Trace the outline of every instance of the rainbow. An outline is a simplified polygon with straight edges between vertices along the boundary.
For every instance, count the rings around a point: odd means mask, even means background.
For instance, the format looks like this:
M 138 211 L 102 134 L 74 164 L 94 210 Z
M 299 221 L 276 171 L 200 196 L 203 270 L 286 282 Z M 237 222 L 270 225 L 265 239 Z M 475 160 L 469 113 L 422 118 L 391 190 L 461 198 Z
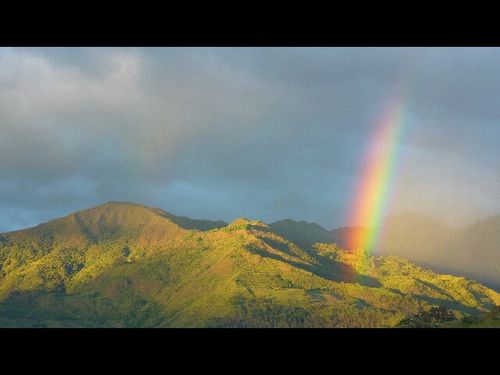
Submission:
M 352 236 L 347 239 L 348 248 L 353 250 L 358 255 L 354 269 L 359 274 L 366 270 L 367 262 L 380 237 L 380 224 L 385 214 L 389 202 L 390 190 L 394 178 L 405 121 L 405 97 L 402 93 L 401 87 L 384 107 L 379 121 L 375 122 L 371 137 L 365 154 L 361 161 L 360 181 L 354 192 L 354 198 L 349 211 L 348 222 L 354 225 L 362 225 L 368 230 L 354 231 Z

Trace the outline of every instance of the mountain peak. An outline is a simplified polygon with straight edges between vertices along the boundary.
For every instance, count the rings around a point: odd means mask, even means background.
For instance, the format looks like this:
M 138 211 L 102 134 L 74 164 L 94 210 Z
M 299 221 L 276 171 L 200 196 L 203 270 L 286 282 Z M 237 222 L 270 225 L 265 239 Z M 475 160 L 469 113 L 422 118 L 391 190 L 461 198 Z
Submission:
M 228 225 L 229 227 L 244 226 L 259 227 L 269 229 L 269 226 L 263 222 L 259 220 L 252 220 L 242 217 L 234 220 Z
M 137 229 L 150 224 L 158 225 L 162 226 L 166 225 L 173 229 L 172 225 L 178 229 L 203 231 L 226 226 L 228 224 L 223 221 L 217 221 L 194 219 L 187 217 L 174 215 L 159 208 L 144 205 L 125 201 L 110 201 L 101 205 L 85 210 L 76 212 L 68 216 L 75 216 L 80 220 L 94 222 L 98 221 L 99 225 L 105 224 L 132 229 Z

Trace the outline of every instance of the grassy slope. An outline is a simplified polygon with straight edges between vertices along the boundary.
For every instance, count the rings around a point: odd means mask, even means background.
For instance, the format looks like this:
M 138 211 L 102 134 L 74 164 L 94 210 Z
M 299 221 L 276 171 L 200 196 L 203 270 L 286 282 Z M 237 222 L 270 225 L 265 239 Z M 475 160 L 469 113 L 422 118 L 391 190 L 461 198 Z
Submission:
M 393 326 L 406 316 L 433 305 L 444 306 L 456 312 L 458 316 L 477 315 L 500 304 L 499 294 L 475 282 L 463 278 L 436 274 L 397 257 L 378 257 L 368 259 L 368 267 L 361 276 L 354 271 L 361 255 L 345 251 L 331 244 L 320 244 L 303 249 L 271 231 L 270 227 L 259 221 L 237 220 L 225 227 L 207 222 L 202 223 L 207 231 L 181 228 L 186 218 L 179 220 L 163 211 L 126 203 L 111 203 L 74 214 L 31 229 L 0 235 L 0 326 L 158 326 L 173 327 L 227 326 L 232 327 L 261 326 L 266 327 L 311 326 L 334 327 Z M 188 222 L 187 228 L 193 228 L 193 222 Z

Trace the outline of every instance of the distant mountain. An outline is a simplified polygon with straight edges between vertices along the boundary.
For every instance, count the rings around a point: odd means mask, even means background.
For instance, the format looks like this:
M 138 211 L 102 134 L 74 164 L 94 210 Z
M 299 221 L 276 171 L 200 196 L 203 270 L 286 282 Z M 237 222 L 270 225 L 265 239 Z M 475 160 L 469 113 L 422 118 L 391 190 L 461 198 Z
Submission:
M 0 326 L 9 327 L 392 327 L 409 317 L 437 306 L 446 310 L 445 316 L 473 317 L 494 309 L 500 304 L 500 294 L 474 281 L 461 277 L 437 274 L 398 257 L 370 257 L 355 251 L 347 251 L 331 243 L 311 243 L 322 236 L 328 240 L 329 232 L 314 224 L 288 221 L 268 225 L 258 220 L 238 219 L 229 224 L 178 217 L 162 210 L 124 202 L 111 202 L 100 206 L 71 214 L 36 227 L 0 235 Z M 315 236 L 294 236 L 294 230 L 307 227 Z M 362 262 L 368 266 L 362 273 L 356 273 L 356 265 Z
M 321 242 L 326 243 L 334 243 L 343 248 L 349 249 L 349 238 L 360 235 L 369 229 L 362 227 L 342 227 L 328 231 L 317 223 L 309 223 L 305 221 L 295 221 L 291 219 L 285 219 L 270 224 L 271 229 L 276 233 L 289 240 L 301 246 L 309 247 L 315 243 Z
M 169 214 L 165 214 L 165 216 L 181 227 L 185 229 L 191 229 L 203 231 L 219 228 L 223 227 L 228 225 L 228 223 L 223 221 L 215 221 L 207 220 L 193 219 L 186 217 L 180 216 L 176 216 Z
M 308 247 L 319 242 L 329 243 L 333 242 L 333 238 L 332 233 L 328 231 L 318 224 L 314 223 L 309 223 L 305 221 L 295 221 L 291 219 L 285 219 L 269 224 L 270 228 L 276 233 L 285 238 L 299 245 L 299 246 Z

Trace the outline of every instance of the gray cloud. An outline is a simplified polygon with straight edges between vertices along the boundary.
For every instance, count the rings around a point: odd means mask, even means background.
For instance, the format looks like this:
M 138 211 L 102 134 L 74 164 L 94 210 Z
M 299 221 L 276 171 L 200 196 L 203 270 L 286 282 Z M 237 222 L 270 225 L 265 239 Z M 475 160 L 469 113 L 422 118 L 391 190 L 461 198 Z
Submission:
M 187 48 L 0 49 L 0 231 L 16 229 L 109 200 L 126 200 L 158 206 L 174 213 L 196 217 L 231 220 L 240 215 L 270 221 L 287 217 L 316 221 L 328 228 L 344 224 L 363 151 L 370 139 L 374 121 L 393 88 L 399 81 L 407 81 L 406 99 L 407 125 L 401 147 L 401 157 L 394 187 L 393 210 L 408 210 L 429 214 L 458 226 L 499 211 L 500 161 L 500 91 L 500 49 L 402 48 Z

